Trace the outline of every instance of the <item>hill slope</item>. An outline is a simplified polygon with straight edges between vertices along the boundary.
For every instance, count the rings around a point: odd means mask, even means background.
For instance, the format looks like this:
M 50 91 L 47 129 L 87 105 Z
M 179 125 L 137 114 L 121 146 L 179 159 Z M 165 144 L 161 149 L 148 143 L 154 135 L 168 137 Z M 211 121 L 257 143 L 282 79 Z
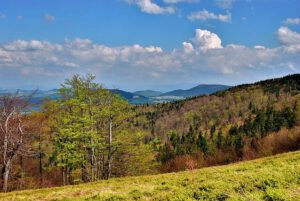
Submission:
M 246 84 L 233 87 L 227 90 L 220 91 L 213 94 L 190 98 L 170 103 L 151 105 L 147 107 L 139 107 L 140 113 L 135 123 L 142 128 L 147 128 L 147 140 L 153 143 L 160 143 L 158 158 L 163 165 L 162 170 L 166 172 L 178 171 L 186 168 L 184 161 L 195 161 L 196 167 L 200 167 L 251 159 L 265 156 L 269 154 L 276 154 L 299 149 L 300 131 L 300 74 L 295 74 L 280 78 L 267 80 L 251 84 Z M 291 138 L 292 134 L 296 138 Z
M 222 85 L 212 85 L 203 84 L 199 85 L 190 89 L 184 90 L 181 89 L 168 92 L 161 95 L 162 96 L 175 96 L 190 97 L 197 96 L 201 95 L 214 93 L 218 91 L 225 90 L 229 88 L 230 88 L 230 86 Z
M 300 97 L 300 74 L 295 74 L 281 78 L 262 81 L 253 84 L 241 85 L 231 88 L 227 90 L 219 91 L 210 95 L 196 97 L 162 105 L 156 105 L 152 108 L 148 108 L 149 111 L 155 112 L 154 133 L 166 137 L 166 134 L 171 130 L 175 130 L 180 134 L 187 132 L 191 126 L 196 127 L 203 132 L 209 134 L 212 127 L 216 127 L 216 134 L 219 130 L 226 134 L 232 124 L 242 125 L 252 114 L 253 106 L 257 110 L 262 110 L 268 107 L 274 107 L 277 111 L 288 106 L 292 108 Z
M 229 165 L 207 168 L 196 170 L 177 173 L 137 177 L 131 177 L 98 182 L 73 186 L 15 192 L 4 194 L 0 194 L 0 200 L 28 200 L 73 200 L 71 201 L 79 200 L 292 200 L 300 200 L 300 151 L 298 151 L 261 159 Z
M 149 102 L 151 102 L 151 100 L 147 97 L 140 95 L 125 91 L 116 89 L 110 89 L 110 93 L 111 92 L 115 94 L 118 94 L 125 99 L 131 104 L 143 104 Z
M 146 97 L 154 97 L 159 96 L 164 93 L 162 93 L 162 92 L 150 90 L 146 90 L 142 91 L 137 91 L 133 93 L 139 95 Z

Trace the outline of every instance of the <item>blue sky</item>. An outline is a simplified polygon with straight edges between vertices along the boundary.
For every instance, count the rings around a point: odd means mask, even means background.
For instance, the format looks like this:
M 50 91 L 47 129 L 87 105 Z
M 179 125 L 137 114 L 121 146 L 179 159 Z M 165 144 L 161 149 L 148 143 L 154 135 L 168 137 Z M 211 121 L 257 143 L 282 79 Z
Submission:
M 99 82 L 103 83 L 108 87 L 114 87 L 132 91 L 143 89 L 170 90 L 176 88 L 186 88 L 202 83 L 217 83 L 233 85 L 243 83 L 300 72 L 300 0 L 141 0 L 16 0 L 0 0 L 0 88 L 34 88 L 49 89 L 58 87 L 63 80 L 75 73 L 85 74 L 92 73 L 96 75 Z

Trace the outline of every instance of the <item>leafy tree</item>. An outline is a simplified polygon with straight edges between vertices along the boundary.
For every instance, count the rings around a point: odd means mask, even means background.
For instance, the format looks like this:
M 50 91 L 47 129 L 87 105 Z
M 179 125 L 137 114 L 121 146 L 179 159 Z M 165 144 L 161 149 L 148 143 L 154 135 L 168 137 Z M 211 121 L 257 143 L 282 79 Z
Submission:
M 164 143 L 166 144 L 162 145 L 159 151 L 158 160 L 162 162 L 163 163 L 164 163 L 174 158 L 175 156 L 175 154 L 172 147 L 169 143 Z
M 119 132 L 117 136 L 117 140 L 119 143 L 114 156 L 114 160 L 112 164 L 112 174 L 115 176 L 136 175 L 140 175 L 153 173 L 153 171 L 157 166 L 158 164 L 155 159 L 155 152 L 152 145 L 143 143 L 144 133 L 140 131 L 130 131 L 124 130 Z
M 300 123 L 300 101 L 296 101 L 294 106 L 295 118 L 296 124 L 299 125 Z
M 210 130 L 210 139 L 214 139 L 214 135 L 216 131 L 216 125 L 213 125 Z
M 81 169 L 81 177 L 82 181 L 93 181 L 99 177 L 107 179 L 111 176 L 111 168 L 113 157 L 119 144 L 117 137 L 113 135 L 122 124 L 127 122 L 130 117 L 130 108 L 127 102 L 117 95 L 111 93 L 98 84 L 94 82 L 95 77 L 91 75 L 84 77 L 75 74 L 73 77 L 65 82 L 60 90 L 61 99 L 52 102 L 46 108 L 46 112 L 52 115 L 48 125 L 53 129 L 54 136 L 55 150 L 53 155 L 57 166 L 62 168 L 63 176 L 63 183 L 67 184 L 71 182 L 72 171 L 79 168 Z
M 113 155 L 116 150 L 115 143 L 113 143 L 113 128 L 117 129 L 120 125 L 130 117 L 130 110 L 128 110 L 129 106 L 127 102 L 118 95 L 110 94 L 105 98 L 105 106 L 104 106 L 102 111 L 104 115 L 108 121 L 109 126 L 109 130 L 107 140 L 107 159 L 105 177 L 106 179 L 110 178 L 111 174 L 111 166 L 112 160 Z
M 205 155 L 207 155 L 209 151 L 209 149 L 208 144 L 206 139 L 203 135 L 201 131 L 198 136 L 197 143 L 197 145 Z
M 217 148 L 220 149 L 222 147 L 223 143 L 223 135 L 221 131 L 219 131 L 217 135 L 216 142 Z

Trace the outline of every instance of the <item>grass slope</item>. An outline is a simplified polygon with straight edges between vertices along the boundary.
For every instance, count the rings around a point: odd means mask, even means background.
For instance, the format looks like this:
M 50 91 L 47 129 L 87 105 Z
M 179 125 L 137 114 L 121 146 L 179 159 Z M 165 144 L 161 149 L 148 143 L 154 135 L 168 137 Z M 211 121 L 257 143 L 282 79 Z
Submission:
M 290 200 L 300 200 L 300 151 L 260 159 L 223 166 L 213 167 L 190 171 L 176 173 L 148 176 L 121 178 L 80 185 L 34 190 L 30 190 L 0 194 L 0 200 L 45 200 L 112 200 L 265 200 L 269 201 Z

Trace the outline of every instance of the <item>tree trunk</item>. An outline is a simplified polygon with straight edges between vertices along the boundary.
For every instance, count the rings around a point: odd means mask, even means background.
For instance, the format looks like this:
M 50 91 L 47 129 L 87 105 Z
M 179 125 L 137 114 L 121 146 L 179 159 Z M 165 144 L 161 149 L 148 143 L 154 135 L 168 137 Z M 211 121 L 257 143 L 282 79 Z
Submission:
M 95 155 L 94 148 L 92 148 L 91 153 L 92 151 L 91 156 L 91 181 L 95 181 L 95 171 L 96 173 L 95 169 L 96 165 L 95 160 Z
M 62 181 L 64 187 L 66 185 L 66 181 L 65 177 L 66 179 L 65 174 L 65 167 L 62 167 L 61 171 L 62 169 Z
M 71 175 L 72 171 L 72 168 L 67 168 L 67 182 L 68 186 L 70 183 L 72 185 L 73 184 L 72 173 Z
M 88 182 L 88 180 L 87 173 L 88 175 L 86 165 L 84 161 L 81 166 L 81 173 L 82 181 L 84 182 Z M 84 160 L 85 162 L 85 158 L 84 156 Z
M 3 189 L 2 187 L 3 192 L 7 192 L 8 186 L 8 182 L 10 170 L 11 162 L 9 159 L 6 164 L 4 166 L 2 171 L 3 183 Z
M 23 157 L 21 154 L 19 157 L 19 167 L 20 165 L 19 175 L 20 177 L 18 178 L 22 181 L 23 181 L 23 179 L 25 175 L 24 162 Z M 24 187 L 24 183 L 22 182 L 20 182 L 19 181 L 18 186 L 14 186 L 18 189 L 23 189 Z
M 42 159 L 42 154 L 40 151 L 39 156 L 39 169 L 40 183 L 40 187 L 42 187 L 43 181 L 43 174 Z
M 102 157 L 102 179 L 106 179 L 106 170 L 107 172 L 106 168 L 106 164 L 105 160 L 106 156 L 105 158 L 105 152 L 103 152 Z
M 98 150 L 97 156 L 98 154 L 97 159 L 97 163 L 96 161 L 97 165 L 97 167 L 96 168 L 97 172 L 96 175 L 97 173 L 96 179 L 100 179 L 101 177 L 101 171 L 102 173 L 101 168 L 101 158 L 102 160 L 100 152 Z
M 112 118 L 110 118 L 109 127 L 109 141 L 108 152 L 107 171 L 107 178 L 105 179 L 109 179 L 111 175 L 111 169 L 112 153 Z
M 65 177 L 66 185 L 69 185 L 69 173 L 68 169 L 69 169 L 66 165 L 65 170 Z
M 91 149 L 91 154 L 90 158 L 91 162 L 91 180 L 94 181 L 95 181 L 96 173 L 96 159 L 95 155 L 94 138 L 94 132 L 93 134 L 94 128 L 94 116 L 92 110 L 92 101 L 90 97 L 89 100 L 89 111 L 90 119 L 92 123 L 91 128 L 90 130 L 92 135 L 90 141 L 92 146 Z
M 39 153 L 39 157 L 38 155 L 39 159 L 39 171 L 40 183 L 40 187 L 42 187 L 43 181 L 43 170 L 42 161 L 43 155 L 41 145 L 41 134 L 39 134 L 39 148 L 38 146 Z

